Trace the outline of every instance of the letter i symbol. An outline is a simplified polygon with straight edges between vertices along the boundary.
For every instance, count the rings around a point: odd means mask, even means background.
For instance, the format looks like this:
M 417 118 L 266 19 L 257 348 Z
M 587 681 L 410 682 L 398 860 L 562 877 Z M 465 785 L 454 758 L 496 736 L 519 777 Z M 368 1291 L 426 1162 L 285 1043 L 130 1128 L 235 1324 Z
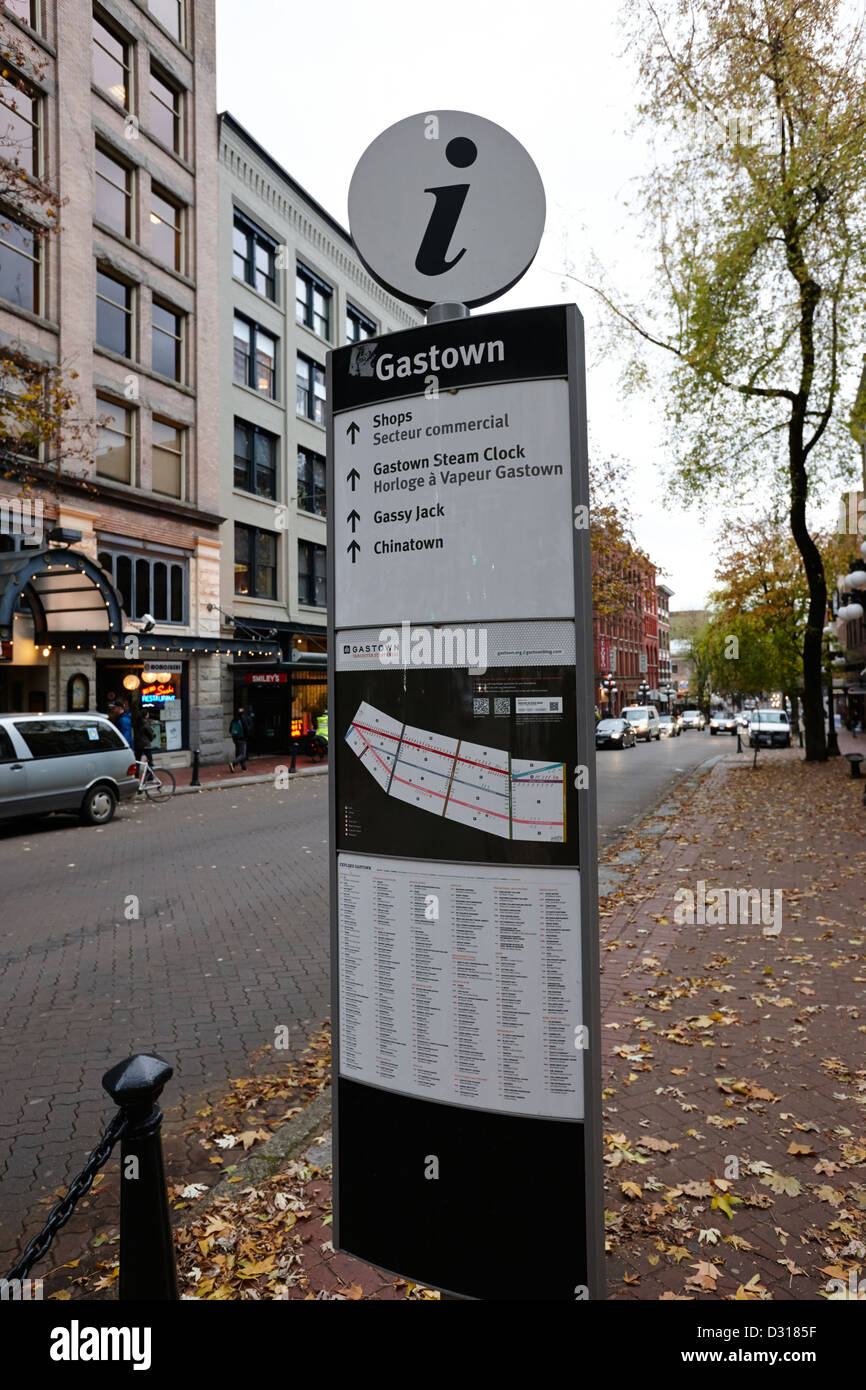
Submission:
M 447 252 L 469 189 L 469 183 L 427 188 L 423 191 L 433 195 L 435 203 L 429 222 L 416 257 L 415 266 L 420 273 L 431 276 L 440 275 L 453 268 L 465 253 L 465 246 L 450 261 L 446 260 Z M 466 168 L 473 164 L 477 156 L 477 146 L 468 137 L 456 137 L 448 142 L 445 151 L 446 159 L 455 168 Z

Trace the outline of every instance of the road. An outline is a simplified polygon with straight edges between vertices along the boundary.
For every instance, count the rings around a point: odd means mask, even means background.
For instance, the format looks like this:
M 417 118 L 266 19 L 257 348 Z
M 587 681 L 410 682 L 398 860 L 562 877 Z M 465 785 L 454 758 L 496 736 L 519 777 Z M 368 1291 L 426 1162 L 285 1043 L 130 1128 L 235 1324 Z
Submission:
M 135 1051 L 156 1051 L 173 1061 L 176 1072 L 164 1101 L 191 1115 L 204 1094 L 244 1071 L 251 1053 L 274 1041 L 276 1027 L 287 1025 L 297 1053 L 313 1028 L 330 1016 L 327 911 L 327 777 L 300 778 L 284 791 L 265 783 L 180 796 L 165 806 L 126 804 L 107 828 L 82 828 L 71 818 L 52 818 L 0 829 L 0 880 L 4 890 L 0 932 L 0 1273 L 21 1229 L 34 1230 L 46 1210 L 35 1201 L 70 1180 L 100 1133 L 109 1109 L 99 1081 L 107 1067 Z M 598 756 L 600 840 L 608 844 L 630 822 L 657 803 L 688 769 L 731 745 L 697 733 Z
M 650 744 L 639 742 L 631 749 L 598 749 L 597 758 L 599 844 L 604 846 L 618 839 L 629 826 L 658 804 L 680 779 L 703 761 L 736 750 L 736 740 L 727 735 L 714 737 L 706 732 L 691 731 L 674 738 L 664 738 Z

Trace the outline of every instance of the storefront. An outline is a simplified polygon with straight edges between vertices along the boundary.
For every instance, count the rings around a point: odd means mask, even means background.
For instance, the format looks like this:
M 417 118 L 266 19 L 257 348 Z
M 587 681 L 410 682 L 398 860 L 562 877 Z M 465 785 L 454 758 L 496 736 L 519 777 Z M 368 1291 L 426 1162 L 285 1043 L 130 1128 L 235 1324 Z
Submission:
M 289 752 L 294 739 L 327 727 L 327 710 L 326 635 L 319 630 L 305 631 L 288 627 L 278 633 L 285 660 L 264 666 L 260 663 L 253 669 L 248 663 L 236 662 L 234 669 L 234 708 L 244 708 L 248 729 L 248 742 L 251 753 L 264 754 Z
M 108 714 L 116 703 L 129 708 L 134 724 L 145 711 L 150 714 L 153 737 L 150 751 L 177 751 L 189 746 L 189 688 L 188 661 L 170 661 L 157 658 L 144 662 L 130 662 L 111 660 L 98 660 L 96 664 L 97 682 L 97 709 Z

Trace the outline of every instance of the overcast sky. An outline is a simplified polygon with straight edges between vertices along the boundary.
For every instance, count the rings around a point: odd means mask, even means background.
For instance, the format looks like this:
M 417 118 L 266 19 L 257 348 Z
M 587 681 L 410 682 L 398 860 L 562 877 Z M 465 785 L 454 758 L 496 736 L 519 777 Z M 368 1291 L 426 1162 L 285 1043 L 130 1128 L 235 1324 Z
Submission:
M 488 306 L 489 310 L 568 301 L 578 302 L 587 322 L 589 439 L 594 455 L 616 453 L 632 464 L 638 539 L 675 592 L 672 608 L 701 607 L 713 580 L 713 545 L 719 514 L 711 508 L 702 527 L 696 515 L 664 505 L 665 445 L 661 408 L 646 398 L 621 399 L 614 364 L 594 360 L 598 312 L 591 293 L 563 277 L 567 262 L 583 272 L 593 252 L 613 271 L 621 289 L 637 289 L 646 273 L 623 202 L 641 169 L 641 146 L 628 137 L 635 97 L 633 71 L 622 57 L 616 0 L 543 0 L 517 4 L 507 0 L 439 0 L 433 5 L 386 0 L 363 4 L 350 0 L 304 5 L 277 0 L 217 0 L 218 109 L 228 109 L 283 166 L 344 225 L 348 225 L 347 193 L 354 166 L 369 143 L 385 128 L 408 115 L 439 109 L 467 109 L 503 125 L 524 144 L 539 168 L 547 195 L 547 227 L 535 264 L 513 291 Z

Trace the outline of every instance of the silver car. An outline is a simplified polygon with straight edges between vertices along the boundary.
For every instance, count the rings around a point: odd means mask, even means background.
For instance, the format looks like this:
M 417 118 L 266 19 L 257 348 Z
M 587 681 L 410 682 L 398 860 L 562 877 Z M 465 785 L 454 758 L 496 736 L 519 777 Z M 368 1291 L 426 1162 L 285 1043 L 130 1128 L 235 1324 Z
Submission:
M 0 820 L 59 811 L 73 811 L 87 824 L 104 825 L 112 819 L 118 801 L 134 794 L 137 784 L 133 766 L 134 756 L 124 736 L 105 715 L 93 714 L 0 715 Z

